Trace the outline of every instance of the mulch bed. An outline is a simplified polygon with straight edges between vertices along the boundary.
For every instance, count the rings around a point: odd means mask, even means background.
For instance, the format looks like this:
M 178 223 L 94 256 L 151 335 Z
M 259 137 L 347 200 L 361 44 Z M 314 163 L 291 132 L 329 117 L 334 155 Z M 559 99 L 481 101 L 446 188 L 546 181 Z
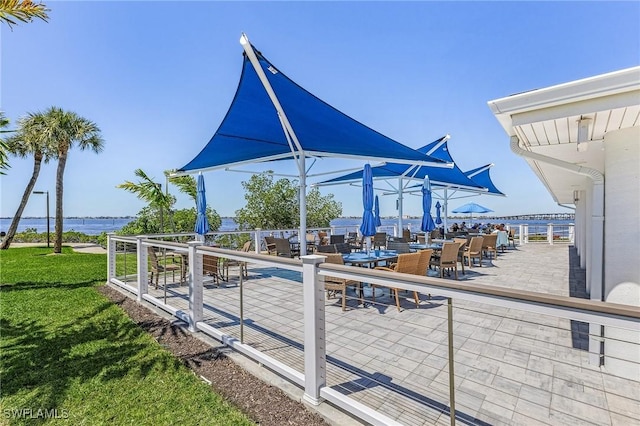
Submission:
M 214 390 L 260 425 L 324 426 L 328 425 L 321 416 L 310 411 L 300 402 L 293 400 L 278 388 L 268 384 L 247 372 L 227 357 L 221 349 L 213 347 L 193 336 L 187 331 L 155 313 L 111 287 L 105 285 L 99 287 L 99 291 L 120 307 L 144 330 L 153 336 L 165 349 L 169 351 L 199 376 L 203 377 L 210 382 Z

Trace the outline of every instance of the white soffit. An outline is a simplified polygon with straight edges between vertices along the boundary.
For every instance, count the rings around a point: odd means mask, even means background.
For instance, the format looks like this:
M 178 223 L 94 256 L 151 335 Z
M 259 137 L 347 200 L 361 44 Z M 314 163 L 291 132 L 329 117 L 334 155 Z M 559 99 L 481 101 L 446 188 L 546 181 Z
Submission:
M 506 97 L 487 102 L 490 108 L 509 136 L 517 136 L 523 149 L 604 172 L 603 137 L 608 132 L 640 125 L 640 66 L 610 73 Z M 586 178 L 548 164 L 527 159 L 526 161 L 551 193 L 557 203 L 573 203 L 573 190 L 586 189 Z M 586 142 L 589 146 L 586 151 L 577 151 L 579 119 L 590 118 Z

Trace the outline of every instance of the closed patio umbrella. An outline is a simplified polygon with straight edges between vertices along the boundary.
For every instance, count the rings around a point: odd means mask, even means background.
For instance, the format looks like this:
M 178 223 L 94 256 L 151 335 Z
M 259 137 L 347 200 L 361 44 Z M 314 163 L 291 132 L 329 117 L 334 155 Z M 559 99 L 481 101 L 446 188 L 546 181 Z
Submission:
M 204 241 L 204 236 L 209 230 L 209 226 L 207 217 L 206 212 L 206 199 L 204 179 L 202 174 L 200 172 L 197 179 L 197 185 L 196 204 L 197 216 L 194 230 L 199 236 L 199 241 Z
M 373 180 L 371 166 L 367 163 L 363 170 L 363 188 L 362 192 L 363 200 L 363 217 L 360 229 L 361 234 L 366 237 L 370 236 L 374 236 L 376 232 L 375 219 L 373 211 L 374 201 Z M 370 239 L 366 238 L 368 251 L 371 245 Z
M 377 195 L 375 196 L 374 211 L 375 223 L 376 227 L 382 226 L 381 225 L 380 213 L 379 204 L 379 200 Z
M 438 200 L 435 205 L 436 211 L 436 215 L 435 224 L 438 225 L 442 224 L 441 212 L 440 210 L 442 206 L 441 205 Z
M 435 224 L 431 216 L 430 210 L 432 201 L 431 186 L 430 182 L 428 177 L 425 176 L 422 188 L 422 197 L 423 216 L 421 224 L 421 230 L 428 233 L 436 228 Z

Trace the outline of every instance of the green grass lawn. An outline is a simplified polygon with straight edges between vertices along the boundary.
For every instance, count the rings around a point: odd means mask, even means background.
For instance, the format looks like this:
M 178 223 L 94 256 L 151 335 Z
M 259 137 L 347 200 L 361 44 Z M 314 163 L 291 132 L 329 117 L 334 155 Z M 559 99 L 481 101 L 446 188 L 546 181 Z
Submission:
M 5 424 L 140 425 L 235 425 L 252 424 L 244 415 L 226 403 L 134 323 L 117 307 L 96 291 L 95 287 L 106 281 L 106 255 L 76 253 L 66 246 L 61 255 L 51 255 L 51 248 L 14 248 L 0 252 L 0 424 Z M 44 418 L 57 415 L 58 419 Z

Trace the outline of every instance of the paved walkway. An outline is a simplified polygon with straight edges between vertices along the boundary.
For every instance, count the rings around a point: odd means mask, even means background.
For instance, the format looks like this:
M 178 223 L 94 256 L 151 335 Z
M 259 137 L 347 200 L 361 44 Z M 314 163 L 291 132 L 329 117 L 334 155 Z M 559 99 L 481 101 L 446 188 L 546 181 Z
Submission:
M 583 323 L 475 303 L 454 300 L 454 332 L 457 420 L 464 424 L 630 424 L 640 417 L 640 383 L 608 375 L 605 370 L 589 364 Z M 435 295 L 421 295 L 420 307 L 416 307 L 409 294 L 402 298 L 403 312 L 398 312 L 389 296 L 377 299 L 381 304 L 359 306 L 352 294 L 347 312 L 341 312 L 339 299 L 326 300 L 327 385 L 407 425 L 449 424 L 449 385 L 446 313 L 446 299 Z M 239 288 L 232 269 L 232 280 L 219 286 L 210 283 L 205 286 L 205 321 L 232 336 L 239 338 L 299 371 L 303 371 L 303 324 L 301 274 L 285 270 L 248 265 L 250 278 L 244 283 L 242 327 L 239 306 Z M 529 244 L 499 254 L 498 259 L 484 260 L 483 267 L 467 268 L 460 280 L 478 285 L 493 285 L 560 295 L 584 295 L 584 273 L 577 265 L 574 248 L 565 245 Z M 152 295 L 179 309 L 188 309 L 187 287 L 169 283 L 166 289 L 150 289 Z
M 63 243 L 63 246 L 68 246 L 72 247 L 74 251 L 84 253 L 103 254 L 107 253 L 106 249 L 99 245 L 94 243 Z M 43 247 L 47 244 L 43 243 L 12 243 L 10 247 Z M 53 244 L 50 245 L 53 247 Z

